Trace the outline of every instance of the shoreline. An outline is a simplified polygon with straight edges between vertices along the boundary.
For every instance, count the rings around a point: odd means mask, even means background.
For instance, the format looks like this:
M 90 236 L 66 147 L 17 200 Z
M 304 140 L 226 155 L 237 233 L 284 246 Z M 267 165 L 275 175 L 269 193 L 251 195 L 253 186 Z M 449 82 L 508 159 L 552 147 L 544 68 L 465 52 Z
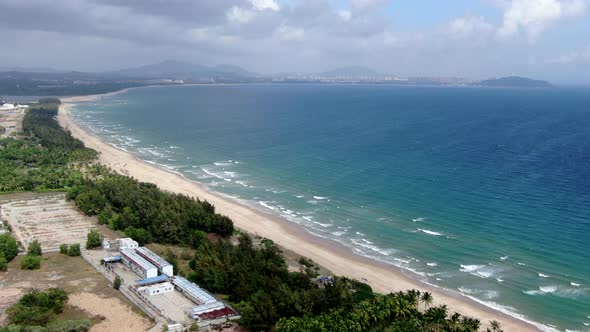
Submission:
M 163 190 L 180 193 L 206 200 L 215 205 L 218 212 L 231 218 L 237 228 L 272 240 L 283 247 L 311 259 L 336 274 L 353 278 L 369 284 L 375 292 L 385 293 L 415 289 L 431 292 L 435 300 L 434 305 L 447 304 L 450 313 L 457 311 L 464 315 L 471 316 L 481 319 L 483 329 L 488 326 L 490 320 L 498 320 L 505 331 L 540 331 L 539 327 L 534 323 L 513 316 L 490 307 L 460 293 L 430 285 L 411 277 L 411 272 L 389 264 L 355 254 L 351 249 L 337 242 L 314 236 L 295 224 L 280 217 L 259 211 L 213 191 L 202 184 L 188 179 L 180 174 L 168 171 L 140 159 L 136 156 L 110 145 L 75 122 L 69 114 L 70 109 L 78 102 L 97 100 L 102 97 L 119 94 L 139 87 L 134 87 L 106 94 L 63 98 L 58 117 L 60 125 L 71 132 L 73 136 L 83 141 L 86 146 L 99 152 L 99 162 L 121 174 L 134 177 L 140 181 L 153 183 Z

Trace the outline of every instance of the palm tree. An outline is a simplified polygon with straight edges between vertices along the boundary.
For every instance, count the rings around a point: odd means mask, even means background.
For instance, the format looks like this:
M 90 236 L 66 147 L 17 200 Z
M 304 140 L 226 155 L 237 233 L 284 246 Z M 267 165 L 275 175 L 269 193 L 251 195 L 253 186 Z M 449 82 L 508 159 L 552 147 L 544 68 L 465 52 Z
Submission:
M 502 330 L 499 322 L 495 320 L 491 320 L 493 321 L 490 321 L 491 331 L 494 332 L 503 332 L 503 330 Z
M 423 302 L 425 306 L 425 311 L 427 307 L 428 307 L 432 304 L 433 300 L 432 294 L 429 292 L 424 292 L 421 297 L 421 301 Z

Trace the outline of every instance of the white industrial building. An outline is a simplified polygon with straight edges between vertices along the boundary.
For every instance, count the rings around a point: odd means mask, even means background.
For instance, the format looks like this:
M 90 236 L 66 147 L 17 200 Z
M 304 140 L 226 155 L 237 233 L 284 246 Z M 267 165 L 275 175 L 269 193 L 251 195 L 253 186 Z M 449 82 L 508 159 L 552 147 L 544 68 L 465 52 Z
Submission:
M 128 248 L 133 249 L 138 248 L 139 246 L 137 242 L 130 238 L 120 238 L 119 241 L 119 250 L 128 249 Z
M 124 249 L 120 250 L 122 261 L 132 270 L 144 279 L 158 276 L 158 269 L 153 265 L 142 257 L 137 254 L 133 249 Z
M 153 252 L 149 249 L 145 247 L 140 247 L 135 250 L 137 254 L 138 254 L 152 264 L 157 267 L 159 272 L 169 277 L 173 277 L 173 265 L 168 262 Z
M 143 287 L 143 290 L 146 295 L 151 296 L 160 294 L 167 293 L 174 291 L 174 287 L 171 283 L 167 282 L 163 282 L 165 283 L 160 283 L 148 286 Z
M 187 297 L 199 305 L 187 309 L 187 314 L 194 319 L 198 319 L 200 315 L 218 310 L 224 309 L 226 307 L 223 302 L 219 301 L 205 290 L 195 284 L 180 276 L 176 276 L 171 282 Z

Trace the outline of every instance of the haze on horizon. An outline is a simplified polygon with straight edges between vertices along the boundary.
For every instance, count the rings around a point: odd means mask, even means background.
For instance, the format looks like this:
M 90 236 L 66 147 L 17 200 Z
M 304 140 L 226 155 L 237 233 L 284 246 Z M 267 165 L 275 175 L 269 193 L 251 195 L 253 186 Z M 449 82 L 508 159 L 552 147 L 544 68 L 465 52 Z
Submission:
M 318 72 L 348 65 L 366 66 L 380 72 L 403 76 L 457 76 L 477 79 L 515 74 L 562 83 L 590 83 L 590 0 L 455 0 L 449 1 L 425 0 L 407 1 L 389 0 L 79 0 L 0 0 L 0 39 L 4 41 L 0 58 L 0 67 L 47 67 L 66 70 L 97 71 L 114 70 L 172 59 L 207 65 L 226 63 L 241 66 L 251 71 L 266 74 L 286 72 Z

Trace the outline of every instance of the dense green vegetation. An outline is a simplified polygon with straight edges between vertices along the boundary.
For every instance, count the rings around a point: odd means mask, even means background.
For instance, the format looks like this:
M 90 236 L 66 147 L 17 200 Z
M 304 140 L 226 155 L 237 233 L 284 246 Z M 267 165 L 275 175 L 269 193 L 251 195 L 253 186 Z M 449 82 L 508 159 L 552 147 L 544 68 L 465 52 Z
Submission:
M 72 199 L 85 214 L 98 216 L 98 221 L 114 230 L 121 231 L 144 244 L 152 241 L 190 247 L 195 251 L 183 259 L 190 259 L 187 278 L 228 300 L 243 315 L 240 324 L 252 331 L 272 330 L 289 331 L 476 331 L 480 321 L 455 314 L 449 317 L 445 306 L 428 308 L 432 300 L 431 294 L 414 291 L 385 295 L 375 295 L 369 285 L 343 277 L 324 278 L 318 281 L 314 263 L 301 258 L 302 271 L 290 272 L 281 251 L 271 240 L 254 241 L 248 234 L 239 234 L 236 238 L 233 223 L 228 217 L 218 214 L 210 203 L 181 195 L 164 192 L 154 185 L 116 174 L 103 166 L 92 163 L 97 153 L 84 147 L 82 143 L 60 128 L 54 120 L 57 110 L 57 100 L 46 100 L 37 106 L 31 108 L 25 118 L 25 130 L 28 136 L 20 140 L 6 139 L 0 142 L 0 191 L 21 190 L 68 189 L 68 199 Z M 50 328 L 48 321 L 55 312 L 37 307 L 31 314 L 35 322 L 11 321 L 15 324 L 40 322 Z M 0 250 L 9 261 L 16 254 L 10 239 L 0 237 Z M 73 256 L 80 255 L 80 244 L 60 245 L 60 252 Z M 100 234 L 92 231 L 88 236 L 87 248 L 100 245 Z M 176 267 L 178 259 L 170 249 L 162 255 Z M 26 255 L 23 259 L 33 266 L 38 256 Z M 216 241 L 209 241 L 208 232 L 220 235 Z M 7 171 L 8 166 L 15 167 L 15 171 Z M 17 312 L 25 312 L 21 305 Z
M 64 306 L 67 302 L 68 296 L 64 290 L 57 288 L 50 288 L 44 291 L 36 289 L 31 289 L 15 304 L 8 308 L 6 312 L 11 325 L 4 327 L 0 327 L 0 332 L 25 331 L 54 332 L 79 332 L 87 331 L 90 327 L 92 323 L 88 320 L 80 320 L 72 321 L 56 320 L 55 316 L 63 311 Z
M 41 263 L 41 259 L 39 256 L 35 256 L 27 254 L 27 255 L 23 256 L 20 262 L 21 269 L 24 270 L 35 270 L 40 268 Z
M 42 254 L 42 249 L 40 244 L 39 241 L 35 240 L 29 244 L 28 251 L 28 255 L 35 256 L 41 256 Z
M 4 257 L 8 262 L 12 260 L 18 253 L 18 244 L 16 240 L 9 234 L 0 234 L 0 255 Z
M 26 139 L 19 139 L 8 138 L 0 140 L 0 192 L 23 191 L 57 189 L 66 188 L 81 183 L 82 176 L 75 166 L 95 158 L 96 152 L 90 149 L 84 148 L 83 144 L 61 129 L 53 117 L 57 114 L 57 103 L 40 104 L 30 107 L 23 120 L 23 130 L 30 136 Z
M 98 230 L 94 229 L 92 229 L 87 235 L 86 249 L 91 249 L 96 248 L 101 246 L 103 240 L 103 236 L 102 235 Z
M 92 178 L 84 181 L 70 190 L 67 198 L 74 200 L 81 210 L 90 215 L 98 215 L 99 222 L 107 224 L 111 229 L 126 231 L 138 236 L 143 243 L 153 240 L 160 243 L 181 244 L 189 244 L 193 230 L 199 230 L 209 233 L 216 233 L 226 237 L 234 233 L 233 223 L 228 217 L 217 214 L 213 205 L 205 201 L 196 200 L 187 196 L 164 192 L 152 184 L 139 182 L 134 179 L 116 174 L 101 166 L 95 165 L 88 171 Z
M 349 309 L 339 308 L 316 316 L 308 315 L 304 317 L 282 318 L 276 325 L 276 332 L 313 331 L 376 331 L 435 331 L 466 332 L 477 331 L 480 326 L 480 321 L 455 313 L 450 316 L 445 305 L 419 311 L 419 305 L 422 298 L 419 291 L 408 291 L 376 296 L 361 302 Z

